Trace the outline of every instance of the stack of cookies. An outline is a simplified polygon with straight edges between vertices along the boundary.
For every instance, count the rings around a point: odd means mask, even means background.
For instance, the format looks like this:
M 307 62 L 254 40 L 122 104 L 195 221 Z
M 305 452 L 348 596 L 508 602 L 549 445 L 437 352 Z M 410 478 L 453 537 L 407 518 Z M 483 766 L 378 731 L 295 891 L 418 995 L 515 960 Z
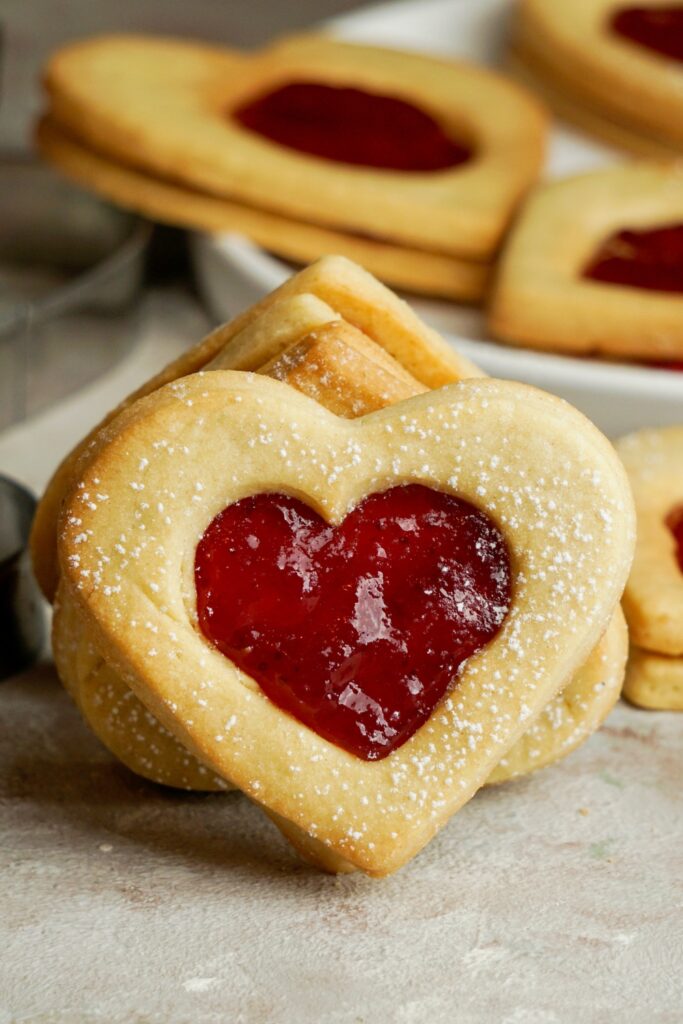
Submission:
M 546 120 L 540 105 L 519 86 L 485 68 L 418 55 L 343 43 L 318 34 L 282 40 L 261 53 L 245 54 L 182 41 L 140 37 L 105 37 L 73 44 L 51 57 L 45 77 L 49 106 L 37 132 L 44 155 L 73 178 L 119 204 L 166 223 L 212 231 L 235 231 L 288 260 L 304 263 L 327 253 L 340 253 L 358 261 L 395 287 L 477 303 L 484 297 L 494 259 L 516 208 L 535 180 L 543 161 Z
M 683 711 L 683 426 L 641 431 L 621 439 L 616 447 L 628 472 L 636 504 L 638 533 L 633 569 L 624 596 L 623 606 L 628 619 L 631 647 L 624 694 L 633 703 L 646 708 Z
M 683 7 L 652 2 L 634 4 L 612 0 L 518 0 L 513 23 L 510 58 L 513 71 L 563 117 L 605 141 L 644 156 L 664 158 L 683 153 Z
M 239 789 L 262 807 L 305 858 L 326 870 L 386 875 L 411 858 L 482 785 L 521 775 L 566 755 L 596 729 L 619 695 L 626 656 L 626 632 L 619 605 L 632 557 L 635 518 L 627 478 L 613 448 L 586 419 L 561 400 L 520 384 L 489 380 L 417 319 L 411 309 L 360 268 L 337 256 L 313 265 L 159 373 L 104 420 L 60 465 L 41 503 L 33 530 L 34 569 L 48 598 L 55 600 L 54 651 L 61 678 L 96 735 L 131 769 L 157 782 L 189 789 Z

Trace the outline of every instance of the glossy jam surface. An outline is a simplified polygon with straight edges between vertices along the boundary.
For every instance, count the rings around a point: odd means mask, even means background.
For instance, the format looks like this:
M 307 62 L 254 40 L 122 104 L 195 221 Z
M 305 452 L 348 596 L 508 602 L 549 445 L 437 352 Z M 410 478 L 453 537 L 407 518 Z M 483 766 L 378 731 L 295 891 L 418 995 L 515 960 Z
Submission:
M 683 4 L 669 4 L 658 6 L 635 6 L 622 8 L 613 14 L 610 21 L 611 28 L 615 33 L 660 55 L 676 61 L 683 61 Z
M 683 503 L 672 509 L 666 520 L 666 524 L 673 535 L 676 545 L 676 556 L 679 567 L 683 573 Z
M 511 602 L 511 572 L 505 538 L 485 514 L 466 502 L 412 483 L 367 497 L 335 529 L 300 500 L 272 492 L 247 498 L 227 507 L 210 524 L 197 547 L 195 565 L 198 616 L 202 633 L 225 655 L 258 682 L 269 698 L 317 733 L 360 758 L 377 761 L 407 742 L 450 688 L 461 664 L 498 633 Z
M 370 93 L 351 87 L 339 87 L 311 82 L 292 82 L 243 105 L 232 112 L 232 117 L 243 127 L 285 147 L 338 163 L 410 172 L 440 171 L 457 166 L 471 158 L 471 149 L 449 137 L 429 114 L 400 98 Z
M 624 230 L 614 234 L 603 243 L 583 272 L 583 277 L 596 281 L 649 290 L 673 293 L 683 293 L 683 224 L 673 224 L 648 230 Z

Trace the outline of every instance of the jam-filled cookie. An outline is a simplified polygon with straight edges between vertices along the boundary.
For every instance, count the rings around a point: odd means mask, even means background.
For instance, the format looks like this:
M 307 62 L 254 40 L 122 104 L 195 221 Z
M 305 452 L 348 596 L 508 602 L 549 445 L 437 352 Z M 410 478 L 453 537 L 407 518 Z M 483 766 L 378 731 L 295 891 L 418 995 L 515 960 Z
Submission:
M 65 587 L 58 591 L 53 622 L 53 648 L 59 674 L 91 727 L 110 750 L 132 770 L 156 782 L 185 789 L 226 789 L 226 782 L 203 766 L 162 726 L 100 654 Z M 286 382 L 339 415 L 357 417 L 425 390 L 384 350 L 347 323 L 327 322 L 266 363 L 259 371 Z M 597 728 L 617 699 L 623 677 L 625 642 L 623 622 L 619 611 L 601 641 L 582 667 L 521 738 L 488 780 L 497 782 L 537 769 L 569 753 Z M 316 302 L 311 296 L 295 296 L 275 304 L 206 367 L 219 368 L 230 352 L 232 363 L 246 357 L 248 348 L 279 347 L 285 332 L 297 338 L 302 322 L 302 307 L 308 306 L 309 325 Z M 307 842 L 307 858 L 312 856 Z
M 489 320 L 491 330 L 501 341 L 537 348 L 587 354 L 601 354 L 653 361 L 680 360 L 683 355 L 683 175 L 677 164 L 628 164 L 548 184 L 536 190 L 523 209 L 506 245 L 491 300 Z
M 90 148 L 160 178 L 212 195 L 309 223 L 377 239 L 416 250 L 487 262 L 491 258 L 520 199 L 537 175 L 543 156 L 545 117 L 535 100 L 514 84 L 484 68 L 309 35 L 285 40 L 254 56 L 238 58 L 198 44 L 131 37 L 108 37 L 76 43 L 58 52 L 49 63 L 45 77 L 53 122 Z
M 168 730 L 216 773 L 365 872 L 381 875 L 400 867 L 475 792 L 524 730 L 589 655 L 613 615 L 630 563 L 634 529 L 628 483 L 611 446 L 582 416 L 557 399 L 509 381 L 466 380 L 354 420 L 342 420 L 282 382 L 254 374 L 218 370 L 177 380 L 132 405 L 108 428 L 106 441 L 79 474 L 62 510 L 59 548 L 64 582 L 105 659 Z
M 78 183 L 125 208 L 170 225 L 212 232 L 230 232 L 244 235 L 263 247 L 292 262 L 306 264 L 327 253 L 338 253 L 360 264 L 391 286 L 414 292 L 479 304 L 486 295 L 491 275 L 491 262 L 465 259 L 448 254 L 415 250 L 378 238 L 294 220 L 271 211 L 252 207 L 206 193 L 157 177 L 103 155 L 83 145 L 49 119 L 39 124 L 35 137 L 40 151 L 51 163 Z
M 522 0 L 516 7 L 511 46 L 514 62 L 532 82 L 540 82 L 543 95 L 563 115 L 612 142 L 649 156 L 683 151 L 683 9 L 680 5 L 654 0 L 634 4 L 628 0 L 575 0 L 569 5 L 550 0 Z
M 683 673 L 683 426 L 641 431 L 619 440 L 617 447 L 631 481 L 636 507 L 638 533 L 634 563 L 624 595 L 624 609 L 629 625 L 632 649 L 624 694 L 633 702 L 648 707 L 683 708 L 681 681 Z

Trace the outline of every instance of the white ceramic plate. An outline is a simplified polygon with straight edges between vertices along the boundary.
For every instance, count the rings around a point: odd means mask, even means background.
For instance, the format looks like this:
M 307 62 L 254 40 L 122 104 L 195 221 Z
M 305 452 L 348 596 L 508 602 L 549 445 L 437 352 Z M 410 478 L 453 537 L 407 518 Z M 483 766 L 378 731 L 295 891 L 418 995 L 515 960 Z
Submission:
M 491 375 L 526 381 L 562 396 L 582 410 L 612 437 L 642 426 L 683 422 L 683 373 L 519 350 L 496 344 L 488 337 L 480 312 L 450 302 L 412 298 L 411 303 L 426 320 Z M 397 0 L 337 19 L 328 25 L 336 34 L 348 39 L 465 58 L 488 64 L 499 64 L 511 0 Z M 191 241 L 200 289 L 213 315 L 224 321 L 278 285 L 292 272 L 286 264 L 238 236 L 196 234 Z M 619 154 L 559 125 L 552 132 L 546 173 L 554 177 L 606 165 L 619 159 Z

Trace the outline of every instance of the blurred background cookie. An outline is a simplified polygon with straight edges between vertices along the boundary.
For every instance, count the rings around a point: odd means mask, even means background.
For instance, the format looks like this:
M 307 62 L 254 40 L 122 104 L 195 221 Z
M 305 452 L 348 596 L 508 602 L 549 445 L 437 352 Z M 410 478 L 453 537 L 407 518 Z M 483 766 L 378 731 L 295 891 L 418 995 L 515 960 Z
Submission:
M 240 230 L 282 256 L 311 259 L 331 250 L 366 258 L 390 283 L 467 300 L 482 299 L 489 267 L 516 206 L 538 174 L 544 155 L 545 117 L 539 104 L 514 83 L 475 65 L 350 44 L 315 35 L 284 40 L 253 56 L 175 41 L 141 37 L 107 37 L 76 44 L 55 54 L 47 65 L 48 120 L 38 137 L 45 155 L 83 183 L 137 209 L 193 227 Z M 410 274 L 408 255 L 418 269 Z

